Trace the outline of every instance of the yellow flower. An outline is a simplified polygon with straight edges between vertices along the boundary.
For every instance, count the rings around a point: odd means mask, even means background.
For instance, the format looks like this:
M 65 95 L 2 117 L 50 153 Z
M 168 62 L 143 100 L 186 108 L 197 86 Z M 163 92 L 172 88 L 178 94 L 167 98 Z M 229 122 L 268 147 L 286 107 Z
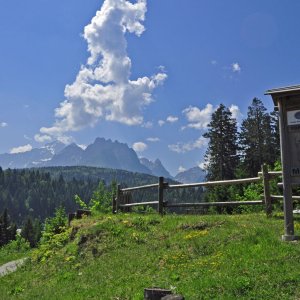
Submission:
M 195 231 L 190 233 L 183 238 L 185 239 L 192 239 L 197 237 L 204 236 L 208 234 L 208 230 L 205 230 L 201 231 Z

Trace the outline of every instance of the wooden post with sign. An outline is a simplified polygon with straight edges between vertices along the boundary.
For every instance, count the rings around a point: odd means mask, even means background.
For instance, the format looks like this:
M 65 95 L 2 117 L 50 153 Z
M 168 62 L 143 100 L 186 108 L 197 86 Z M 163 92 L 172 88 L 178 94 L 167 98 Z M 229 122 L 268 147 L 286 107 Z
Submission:
M 295 235 L 294 230 L 293 208 L 292 191 L 292 185 L 300 185 L 300 85 L 296 86 L 291 86 L 269 90 L 265 93 L 272 96 L 275 105 L 278 109 L 279 113 L 280 141 L 281 157 L 283 176 L 284 215 L 285 234 L 281 237 L 285 241 L 299 240 L 299 236 Z

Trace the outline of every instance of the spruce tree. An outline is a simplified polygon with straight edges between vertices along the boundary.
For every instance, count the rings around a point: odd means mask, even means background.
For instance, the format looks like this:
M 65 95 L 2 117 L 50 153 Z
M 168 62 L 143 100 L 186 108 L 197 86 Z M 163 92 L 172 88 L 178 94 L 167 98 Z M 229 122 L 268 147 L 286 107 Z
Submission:
M 203 136 L 209 139 L 208 146 L 205 157 L 207 168 L 207 180 L 226 180 L 235 178 L 235 171 L 239 162 L 237 136 L 237 126 L 236 121 L 233 117 L 229 109 L 222 104 L 221 103 L 217 110 L 212 114 L 212 119 L 208 126 L 208 131 Z
M 0 244 L 1 246 L 6 245 L 9 241 L 10 236 L 9 231 L 9 226 L 10 226 L 9 222 L 9 218 L 8 213 L 6 208 L 0 218 L 1 234 L 0 240 Z
M 16 226 L 15 224 L 11 224 L 9 214 L 8 216 L 8 211 L 6 208 L 3 213 L 0 217 L 0 246 L 2 246 L 8 244 L 10 241 L 15 239 L 16 233 Z
M 261 170 L 261 165 L 265 163 L 273 166 L 278 157 L 278 149 L 276 132 L 278 132 L 278 127 L 276 127 L 276 120 L 273 118 L 273 129 L 271 125 L 271 117 L 268 113 L 261 100 L 257 98 L 254 98 L 251 105 L 248 108 L 247 118 L 242 122 L 240 136 L 240 142 L 242 153 L 242 168 L 246 176 L 257 176 L 257 172 Z
M 208 131 L 203 136 L 209 139 L 208 146 L 205 156 L 207 173 L 207 180 L 217 181 L 218 180 L 229 180 L 235 178 L 235 172 L 239 162 L 237 137 L 238 139 L 237 126 L 236 121 L 232 116 L 231 111 L 222 104 L 218 108 L 212 115 L 212 119 L 208 126 Z M 230 192 L 227 187 L 217 186 L 208 189 L 206 193 L 208 201 L 225 201 L 230 200 Z
M 30 243 L 30 247 L 35 247 L 37 243 L 35 239 L 35 234 L 34 230 L 33 223 L 30 217 L 27 217 L 27 218 L 25 221 L 23 228 L 22 227 L 21 235 L 24 239 Z

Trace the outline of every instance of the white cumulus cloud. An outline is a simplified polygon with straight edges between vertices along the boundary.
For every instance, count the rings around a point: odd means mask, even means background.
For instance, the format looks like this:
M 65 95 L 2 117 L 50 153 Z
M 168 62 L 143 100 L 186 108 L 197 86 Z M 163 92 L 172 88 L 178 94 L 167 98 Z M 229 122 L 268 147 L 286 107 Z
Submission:
M 202 109 L 202 110 L 197 107 L 190 106 L 187 108 L 183 110 L 183 113 L 187 119 L 189 123 L 187 127 L 191 128 L 200 129 L 205 129 L 210 122 L 212 113 L 215 111 L 217 107 L 214 107 L 212 104 L 208 103 L 205 108 Z
M 48 142 L 52 141 L 52 140 L 51 136 L 47 135 L 45 135 L 35 134 L 34 138 L 35 140 L 36 141 L 40 143 Z
M 131 60 L 127 54 L 127 48 L 126 33 L 131 33 L 140 36 L 145 29 L 142 23 L 145 19 L 145 15 L 147 8 L 146 0 L 139 0 L 135 3 L 125 0 L 105 0 L 101 8 L 85 28 L 83 36 L 87 43 L 90 55 L 86 64 L 82 66 L 74 82 L 66 86 L 64 91 L 65 99 L 55 111 L 55 121 L 52 127 L 41 127 L 40 132 L 45 135 L 56 137 L 63 135 L 67 132 L 80 130 L 88 126 L 93 126 L 100 120 L 116 121 L 128 125 L 143 125 L 143 109 L 153 101 L 152 96 L 153 90 L 164 82 L 167 76 L 163 70 L 150 77 L 141 77 L 134 80 L 130 79 L 131 71 Z
M 29 144 L 26 145 L 17 147 L 11 149 L 10 152 L 12 154 L 27 152 L 32 150 L 32 146 Z
M 163 120 L 159 120 L 158 123 L 160 127 L 164 125 L 165 123 L 165 121 Z
M 5 122 L 1 122 L 0 125 L 1 128 L 7 127 L 8 125 L 9 124 Z
M 242 114 L 238 106 L 233 104 L 229 107 L 230 112 L 232 113 L 232 117 L 236 119 L 237 120 L 242 117 Z
M 148 146 L 146 146 L 148 145 L 142 142 L 137 142 L 135 143 L 134 143 L 132 147 L 134 151 L 138 152 L 142 152 L 146 150 Z
M 231 65 L 232 71 L 232 72 L 236 73 L 240 73 L 241 72 L 241 68 L 239 64 L 240 63 L 234 63 Z
M 172 151 L 179 153 L 184 153 L 197 149 L 199 149 L 206 146 L 207 144 L 207 139 L 206 139 L 202 136 L 195 141 L 194 141 L 187 143 L 180 143 L 168 145 L 168 148 Z
M 174 123 L 178 121 L 178 117 L 174 116 L 171 116 L 171 115 L 167 117 L 166 121 L 170 123 Z

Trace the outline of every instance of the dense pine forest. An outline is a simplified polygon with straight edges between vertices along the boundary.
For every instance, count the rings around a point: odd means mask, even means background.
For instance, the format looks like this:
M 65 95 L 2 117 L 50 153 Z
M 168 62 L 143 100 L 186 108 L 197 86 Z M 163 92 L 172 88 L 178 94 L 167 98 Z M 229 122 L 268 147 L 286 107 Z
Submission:
M 21 224 L 27 216 L 29 216 L 43 220 L 47 217 L 52 216 L 56 208 L 62 205 L 68 212 L 75 208 L 74 195 L 77 194 L 84 199 L 88 200 L 97 186 L 97 182 L 90 180 L 81 180 L 73 179 L 69 181 L 65 180 L 62 175 L 57 178 L 52 178 L 49 173 L 36 170 L 10 170 L 12 169 L 2 170 L 0 167 L 0 207 L 7 209 L 11 219 L 18 224 Z
M 98 168 L 79 166 L 81 167 L 56 167 L 50 168 L 13 170 L 9 169 L 5 170 L 0 169 L 0 206 L 3 210 L 7 209 L 11 220 L 20 226 L 29 217 L 43 221 L 48 217 L 52 216 L 57 208 L 61 206 L 68 212 L 74 211 L 78 206 L 74 199 L 77 194 L 85 203 L 89 203 L 100 182 L 108 189 L 113 182 L 119 183 L 122 187 L 135 186 L 158 182 L 157 177 L 145 174 L 134 173 L 122 170 L 117 170 Z M 202 189 L 186 191 L 173 191 L 167 194 L 165 198 L 174 201 L 187 200 L 191 198 L 195 201 L 201 201 L 202 193 Z M 135 200 L 140 201 L 144 199 L 156 200 L 156 189 L 146 192 L 137 192 L 133 195 Z M 175 183 L 171 179 L 170 183 Z

